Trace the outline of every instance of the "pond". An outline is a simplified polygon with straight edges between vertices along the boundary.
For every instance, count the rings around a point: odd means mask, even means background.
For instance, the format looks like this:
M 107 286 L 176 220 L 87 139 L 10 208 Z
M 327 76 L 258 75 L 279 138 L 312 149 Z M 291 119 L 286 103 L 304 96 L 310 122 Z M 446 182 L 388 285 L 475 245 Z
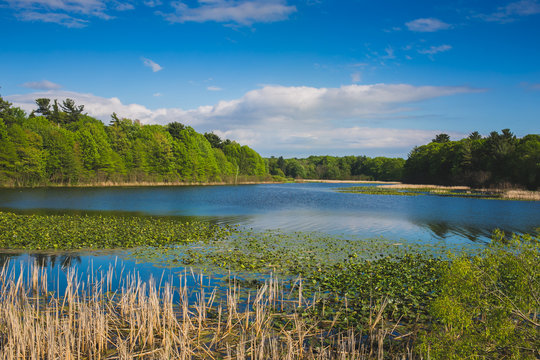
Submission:
M 340 193 L 334 190 L 344 184 L 308 183 L 230 186 L 135 187 L 93 188 L 58 188 L 0 189 L 0 210 L 27 213 L 102 213 L 184 217 L 193 217 L 218 223 L 236 224 L 257 230 L 278 229 L 285 231 L 316 231 L 330 234 L 351 235 L 363 237 L 384 237 L 389 239 L 425 242 L 440 240 L 451 242 L 486 241 L 496 227 L 507 232 L 528 233 L 540 226 L 540 202 L 491 200 L 451 197 L 427 196 L 399 196 Z
M 447 244 L 478 245 L 488 240 L 493 230 L 498 228 L 506 232 L 531 233 L 540 225 L 540 202 L 491 200 L 435 196 L 402 196 L 341 193 L 335 190 L 347 184 L 308 183 L 291 183 L 229 186 L 133 187 L 94 188 L 58 188 L 0 189 L 0 210 L 21 213 L 43 213 L 112 214 L 193 218 L 220 224 L 234 224 L 244 228 L 257 230 L 278 229 L 283 232 L 314 232 L 354 238 L 384 238 L 394 241 L 404 241 L 426 244 L 440 242 Z M 34 261 L 48 269 L 59 288 L 63 288 L 62 276 L 57 276 L 71 266 L 77 267 L 83 274 L 93 269 L 107 270 L 111 263 L 127 272 L 135 270 L 146 280 L 151 274 L 156 278 L 174 276 L 187 270 L 181 266 L 165 270 L 155 266 L 152 261 L 140 262 L 132 260 L 121 251 L 94 252 L 90 253 L 14 254 L 0 251 L 0 263 L 5 263 L 9 258 L 12 267 L 26 266 Z

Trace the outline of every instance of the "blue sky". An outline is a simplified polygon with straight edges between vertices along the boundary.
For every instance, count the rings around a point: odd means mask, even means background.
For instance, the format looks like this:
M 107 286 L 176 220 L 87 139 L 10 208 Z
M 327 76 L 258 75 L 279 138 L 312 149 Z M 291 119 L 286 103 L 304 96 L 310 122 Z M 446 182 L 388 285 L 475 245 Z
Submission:
M 509 128 L 519 136 L 540 131 L 540 0 L 501 1 L 432 1 L 246 0 L 140 1 L 104 0 L 0 0 L 0 29 L 5 36 L 0 50 L 0 95 L 29 112 L 36 97 L 73 98 L 90 114 L 108 122 L 111 112 L 147 123 L 183 122 L 201 132 L 210 131 L 251 146 L 264 155 L 305 156 L 311 154 L 405 156 L 413 146 L 427 143 L 436 133 L 445 132 L 458 139 L 476 130 L 485 135 L 494 130 Z

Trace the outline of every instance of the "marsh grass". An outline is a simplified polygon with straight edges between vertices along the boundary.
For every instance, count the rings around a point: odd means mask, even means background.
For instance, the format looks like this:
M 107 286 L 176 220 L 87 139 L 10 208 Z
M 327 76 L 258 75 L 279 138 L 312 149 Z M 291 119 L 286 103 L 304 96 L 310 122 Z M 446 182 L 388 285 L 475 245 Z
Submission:
M 204 285 L 202 275 L 195 289 L 188 287 L 188 277 L 198 278 L 195 274 L 184 273 L 175 278 L 143 281 L 137 273 L 122 274 L 118 287 L 113 288 L 113 280 L 118 277 L 118 270 L 111 266 L 108 271 L 88 274 L 85 280 L 72 267 L 64 274 L 67 285 L 62 293 L 49 287 L 47 271 L 35 265 L 16 269 L 6 264 L 0 271 L 0 359 L 257 359 L 384 359 L 387 351 L 391 351 L 393 358 L 412 358 L 412 351 L 407 346 L 407 337 L 397 339 L 396 332 L 397 325 L 388 323 L 382 314 L 386 301 L 373 306 L 370 322 L 341 330 L 334 327 L 340 313 L 331 321 L 321 320 L 311 311 L 319 301 L 316 295 L 307 298 L 302 295 L 302 281 L 297 281 L 291 289 L 274 278 L 270 278 L 253 291 L 240 289 L 235 281 L 222 291 Z
M 339 192 L 346 193 L 368 194 L 371 195 L 391 195 L 410 196 L 427 195 L 436 196 L 459 197 L 498 200 L 517 200 L 540 201 L 540 192 L 536 191 L 496 189 L 471 189 L 465 186 L 449 186 L 427 185 L 403 184 L 394 184 L 392 185 L 369 186 L 355 187 L 344 187 L 335 189 Z
M 389 185 L 381 185 L 377 188 L 384 189 L 404 190 L 405 191 L 392 195 L 404 195 L 405 193 L 410 191 L 435 195 L 463 197 L 474 197 L 486 199 L 519 200 L 532 201 L 540 201 L 540 191 L 533 191 L 518 189 L 499 188 L 483 189 L 472 189 L 467 186 L 447 186 L 435 185 L 413 184 L 391 184 Z

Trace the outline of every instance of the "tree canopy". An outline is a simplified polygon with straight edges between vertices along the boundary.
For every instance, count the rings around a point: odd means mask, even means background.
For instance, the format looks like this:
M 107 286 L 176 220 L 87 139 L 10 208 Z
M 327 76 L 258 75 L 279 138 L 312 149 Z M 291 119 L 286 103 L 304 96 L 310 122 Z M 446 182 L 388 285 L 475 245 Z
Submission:
M 36 100 L 37 109 L 28 116 L 21 110 L 0 97 L 0 184 L 24 185 L 89 183 L 109 181 L 122 182 L 158 181 L 163 182 L 202 182 L 231 181 L 237 176 L 267 176 L 266 163 L 254 150 L 229 140 L 214 142 L 209 142 L 207 138 L 190 127 L 177 122 L 166 125 L 141 125 L 139 121 L 123 118 L 113 112 L 109 126 L 84 113 L 84 105 L 78 105 L 70 98 L 60 103 L 56 100 L 41 98 Z

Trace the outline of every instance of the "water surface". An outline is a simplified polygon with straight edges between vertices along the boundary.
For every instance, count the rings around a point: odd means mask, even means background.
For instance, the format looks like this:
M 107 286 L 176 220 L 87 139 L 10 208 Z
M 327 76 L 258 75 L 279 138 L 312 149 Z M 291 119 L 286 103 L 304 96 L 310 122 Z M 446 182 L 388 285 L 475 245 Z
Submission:
M 540 226 L 540 202 L 477 199 L 431 196 L 396 196 L 341 193 L 334 190 L 346 184 L 304 183 L 300 184 L 271 184 L 228 186 L 133 187 L 95 188 L 60 188 L 0 189 L 0 208 L 5 211 L 36 213 L 100 213 L 187 217 L 193 217 L 219 223 L 236 224 L 257 230 L 276 229 L 287 231 L 315 231 L 333 234 L 347 234 L 364 237 L 385 237 L 390 239 L 426 242 L 442 240 L 455 243 L 475 241 L 486 241 L 496 227 L 507 232 L 528 233 Z

